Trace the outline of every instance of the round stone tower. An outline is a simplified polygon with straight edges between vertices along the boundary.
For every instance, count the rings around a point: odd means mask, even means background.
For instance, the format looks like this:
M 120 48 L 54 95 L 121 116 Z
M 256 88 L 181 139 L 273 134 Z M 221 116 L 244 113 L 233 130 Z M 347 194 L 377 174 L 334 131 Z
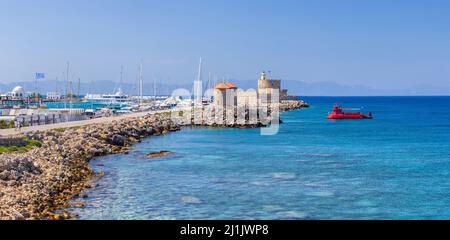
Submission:
M 272 99 L 272 93 L 277 92 L 279 97 L 280 96 L 281 88 L 281 80 L 278 80 L 268 79 L 266 73 L 263 71 L 261 74 L 260 78 L 258 81 L 258 97 L 260 101 L 260 103 L 266 103 L 273 102 Z M 266 97 L 263 96 L 268 96 Z

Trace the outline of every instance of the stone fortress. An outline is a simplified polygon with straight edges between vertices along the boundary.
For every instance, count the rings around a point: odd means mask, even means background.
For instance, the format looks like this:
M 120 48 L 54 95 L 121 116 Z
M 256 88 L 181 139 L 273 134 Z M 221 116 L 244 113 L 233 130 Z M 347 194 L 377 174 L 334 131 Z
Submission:
M 278 98 L 278 102 L 280 100 L 281 84 L 281 80 L 272 79 L 268 79 L 266 73 L 263 71 L 259 80 L 258 81 L 258 99 L 260 104 L 269 103 L 273 102 L 274 104 L 277 100 L 271 98 Z M 262 97 L 264 96 L 268 96 L 266 98 Z M 278 97 L 274 96 L 278 94 Z
M 220 83 L 215 86 L 214 93 L 214 105 L 224 107 L 230 107 L 243 106 L 252 107 L 264 105 L 270 103 L 278 103 L 282 101 L 289 100 L 296 100 L 299 98 L 296 96 L 292 96 L 288 95 L 288 89 L 281 89 L 281 80 L 277 79 L 268 79 L 267 74 L 263 71 L 258 82 L 258 86 L 257 90 L 247 90 L 247 91 L 239 89 L 235 84 L 231 83 Z

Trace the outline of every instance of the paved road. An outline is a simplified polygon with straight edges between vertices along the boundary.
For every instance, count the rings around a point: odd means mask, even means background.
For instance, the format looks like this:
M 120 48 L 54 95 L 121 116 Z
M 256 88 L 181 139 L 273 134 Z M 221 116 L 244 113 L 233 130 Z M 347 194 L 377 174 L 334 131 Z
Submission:
M 66 128 L 82 126 L 93 124 L 113 122 L 111 121 L 118 120 L 129 118 L 139 117 L 144 116 L 148 114 L 153 114 L 174 111 L 172 110 L 161 110 L 159 111 L 149 111 L 129 114 L 125 115 L 109 117 L 98 118 L 80 121 L 76 121 L 60 123 L 44 125 L 42 125 L 27 127 L 22 128 L 20 132 L 16 131 L 13 129 L 0 129 L 0 136 L 10 136 L 15 135 L 26 132 L 35 131 L 42 131 L 60 128 Z

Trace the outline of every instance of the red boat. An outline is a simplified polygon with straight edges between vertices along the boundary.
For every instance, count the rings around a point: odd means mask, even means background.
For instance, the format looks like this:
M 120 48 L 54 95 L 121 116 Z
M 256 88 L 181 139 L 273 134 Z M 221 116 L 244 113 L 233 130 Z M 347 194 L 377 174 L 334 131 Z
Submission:
M 368 115 L 364 115 L 363 113 L 359 111 L 357 112 L 344 112 L 344 110 L 353 110 L 351 109 L 342 109 L 342 108 L 339 104 L 335 104 L 333 108 L 333 109 L 332 113 L 328 115 L 328 119 L 337 119 L 335 120 L 344 119 L 372 119 L 372 113 L 369 112 Z

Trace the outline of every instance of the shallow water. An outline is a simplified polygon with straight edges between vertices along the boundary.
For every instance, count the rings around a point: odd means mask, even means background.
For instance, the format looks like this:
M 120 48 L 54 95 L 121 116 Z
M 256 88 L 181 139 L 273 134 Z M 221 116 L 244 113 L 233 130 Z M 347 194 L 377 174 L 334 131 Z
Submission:
M 151 137 L 136 145 L 128 155 L 116 155 L 99 158 L 91 162 L 96 171 L 105 171 L 106 176 L 99 180 L 99 186 L 89 192 L 89 198 L 81 200 L 87 205 L 82 209 L 72 209 L 83 219 L 412 219 L 450 219 L 450 97 L 364 97 L 342 98 L 315 97 L 306 99 L 312 108 L 283 114 L 284 123 L 276 136 L 261 136 L 258 129 L 225 129 L 187 128 L 179 132 L 159 137 Z M 325 118 L 334 102 L 341 102 L 350 107 L 364 106 L 374 114 L 374 120 L 330 121 Z M 150 160 L 145 158 L 146 153 L 168 149 L 175 153 L 171 157 Z

